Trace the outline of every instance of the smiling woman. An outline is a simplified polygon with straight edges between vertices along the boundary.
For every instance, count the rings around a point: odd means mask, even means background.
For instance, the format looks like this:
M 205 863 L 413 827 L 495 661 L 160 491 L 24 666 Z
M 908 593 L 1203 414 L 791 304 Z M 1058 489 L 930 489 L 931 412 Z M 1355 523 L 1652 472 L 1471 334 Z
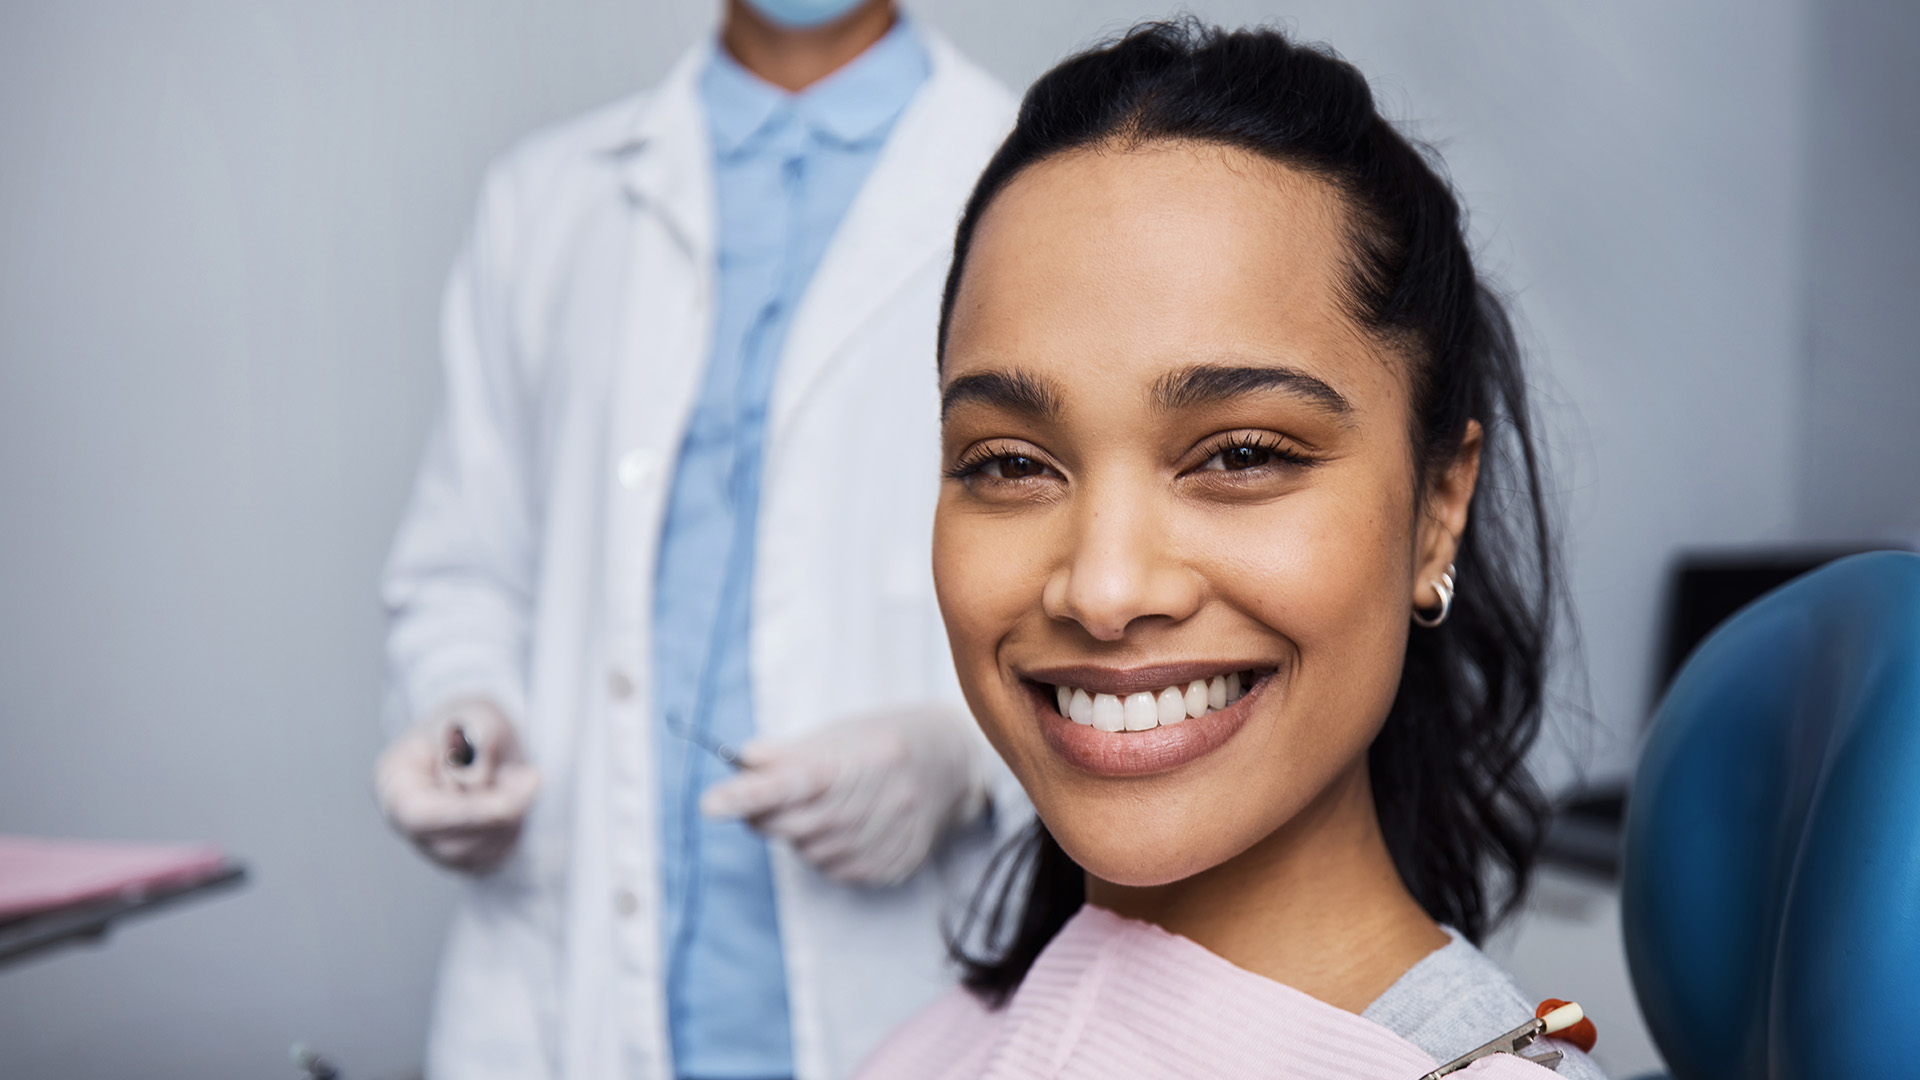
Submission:
M 1527 1019 L 1534 1010 L 1473 944 L 1524 889 L 1543 812 L 1522 760 L 1537 730 L 1555 588 L 1523 370 L 1503 308 L 1475 272 L 1454 195 L 1427 159 L 1377 114 L 1363 76 L 1333 55 L 1264 30 L 1226 33 L 1186 23 L 1150 25 L 1062 64 L 1031 88 L 1014 131 L 979 181 L 959 229 L 941 326 L 945 480 L 935 530 L 935 577 L 961 683 L 983 731 L 1031 795 L 1041 821 L 971 936 L 966 994 L 936 1007 L 869 1062 L 867 1076 L 1108 1074 L 1116 1044 L 1130 1048 L 1124 1075 L 1207 1075 L 1295 1051 L 1316 1032 L 1355 1048 L 1352 1060 L 1315 1051 L 1338 1076 L 1444 1061 Z M 1561 1074 L 1599 1075 L 1576 1050 Z M 1368 1057 L 1373 1037 L 1412 1058 Z

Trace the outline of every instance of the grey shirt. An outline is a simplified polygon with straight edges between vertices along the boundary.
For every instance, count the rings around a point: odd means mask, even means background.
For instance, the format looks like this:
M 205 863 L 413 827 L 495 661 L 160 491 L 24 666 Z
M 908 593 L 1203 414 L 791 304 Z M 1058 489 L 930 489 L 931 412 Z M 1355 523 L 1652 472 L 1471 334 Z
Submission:
M 1532 1018 L 1535 1008 L 1500 967 L 1449 926 L 1444 928 L 1452 941 L 1419 961 L 1363 1012 L 1364 1017 L 1392 1030 L 1443 1064 Z M 1565 1055 L 1556 1072 L 1569 1080 L 1606 1080 L 1604 1073 L 1580 1050 L 1562 1041 L 1544 1040 Z

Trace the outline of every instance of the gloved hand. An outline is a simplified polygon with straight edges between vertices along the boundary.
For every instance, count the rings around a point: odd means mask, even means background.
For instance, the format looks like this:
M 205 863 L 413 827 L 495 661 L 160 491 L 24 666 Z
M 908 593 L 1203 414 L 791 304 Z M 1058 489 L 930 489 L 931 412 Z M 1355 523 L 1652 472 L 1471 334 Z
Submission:
M 750 742 L 741 750 L 742 773 L 710 787 L 701 798 L 701 811 L 712 818 L 744 818 L 763 834 L 789 840 L 800 854 L 826 875 L 844 883 L 874 886 L 896 885 L 917 870 L 944 832 L 977 818 L 986 805 L 984 771 L 969 717 L 945 707 L 929 707 L 851 718 L 786 743 Z
M 432 714 L 386 748 L 376 762 L 375 793 L 388 821 L 432 860 L 454 870 L 480 874 L 498 867 L 511 851 L 540 786 L 540 774 L 528 763 L 513 725 L 493 702 L 476 698 L 453 702 Z

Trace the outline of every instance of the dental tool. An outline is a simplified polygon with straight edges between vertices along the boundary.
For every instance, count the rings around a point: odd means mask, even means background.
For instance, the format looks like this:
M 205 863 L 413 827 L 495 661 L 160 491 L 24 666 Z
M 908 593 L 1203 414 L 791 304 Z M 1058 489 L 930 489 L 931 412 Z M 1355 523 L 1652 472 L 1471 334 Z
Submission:
M 438 773 L 443 783 L 463 792 L 471 789 L 476 781 L 476 771 L 474 767 L 479 755 L 478 749 L 462 724 L 454 723 L 446 726 L 443 736 L 443 746 L 438 763 Z
M 454 769 L 463 769 L 472 765 L 476 758 L 476 750 L 461 726 L 456 724 L 449 727 L 447 733 L 446 763 Z
M 1554 1070 L 1564 1057 L 1560 1051 L 1545 1048 L 1532 1054 L 1522 1052 L 1542 1036 L 1567 1032 L 1568 1040 L 1585 1049 L 1592 1047 L 1593 1026 L 1587 1022 L 1583 1032 L 1568 1031 L 1586 1020 L 1584 1012 L 1579 1004 L 1551 999 L 1541 1005 L 1539 1015 L 1422 1076 L 1419 1080 L 1436 1080 L 1463 1069 L 1475 1061 L 1500 1053 L 1509 1054 Z

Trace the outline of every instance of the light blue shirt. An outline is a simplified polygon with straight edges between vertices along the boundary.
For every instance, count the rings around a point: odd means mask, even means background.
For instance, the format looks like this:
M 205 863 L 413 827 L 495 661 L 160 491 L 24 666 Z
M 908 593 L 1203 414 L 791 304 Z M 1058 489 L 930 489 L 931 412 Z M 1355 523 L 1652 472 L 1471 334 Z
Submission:
M 838 225 L 870 172 L 896 119 L 930 72 L 930 60 L 905 20 L 849 65 L 795 96 L 760 81 L 717 47 L 699 85 L 713 147 L 718 219 L 718 264 L 713 345 L 701 391 L 680 451 L 663 527 L 653 615 L 667 998 L 675 1072 L 687 1080 L 769 1080 L 793 1075 L 786 979 L 766 842 L 740 822 L 708 822 L 697 813 L 699 794 L 732 771 L 704 746 L 739 746 L 755 734 L 748 649 L 754 548 L 769 400 L 792 317 Z

